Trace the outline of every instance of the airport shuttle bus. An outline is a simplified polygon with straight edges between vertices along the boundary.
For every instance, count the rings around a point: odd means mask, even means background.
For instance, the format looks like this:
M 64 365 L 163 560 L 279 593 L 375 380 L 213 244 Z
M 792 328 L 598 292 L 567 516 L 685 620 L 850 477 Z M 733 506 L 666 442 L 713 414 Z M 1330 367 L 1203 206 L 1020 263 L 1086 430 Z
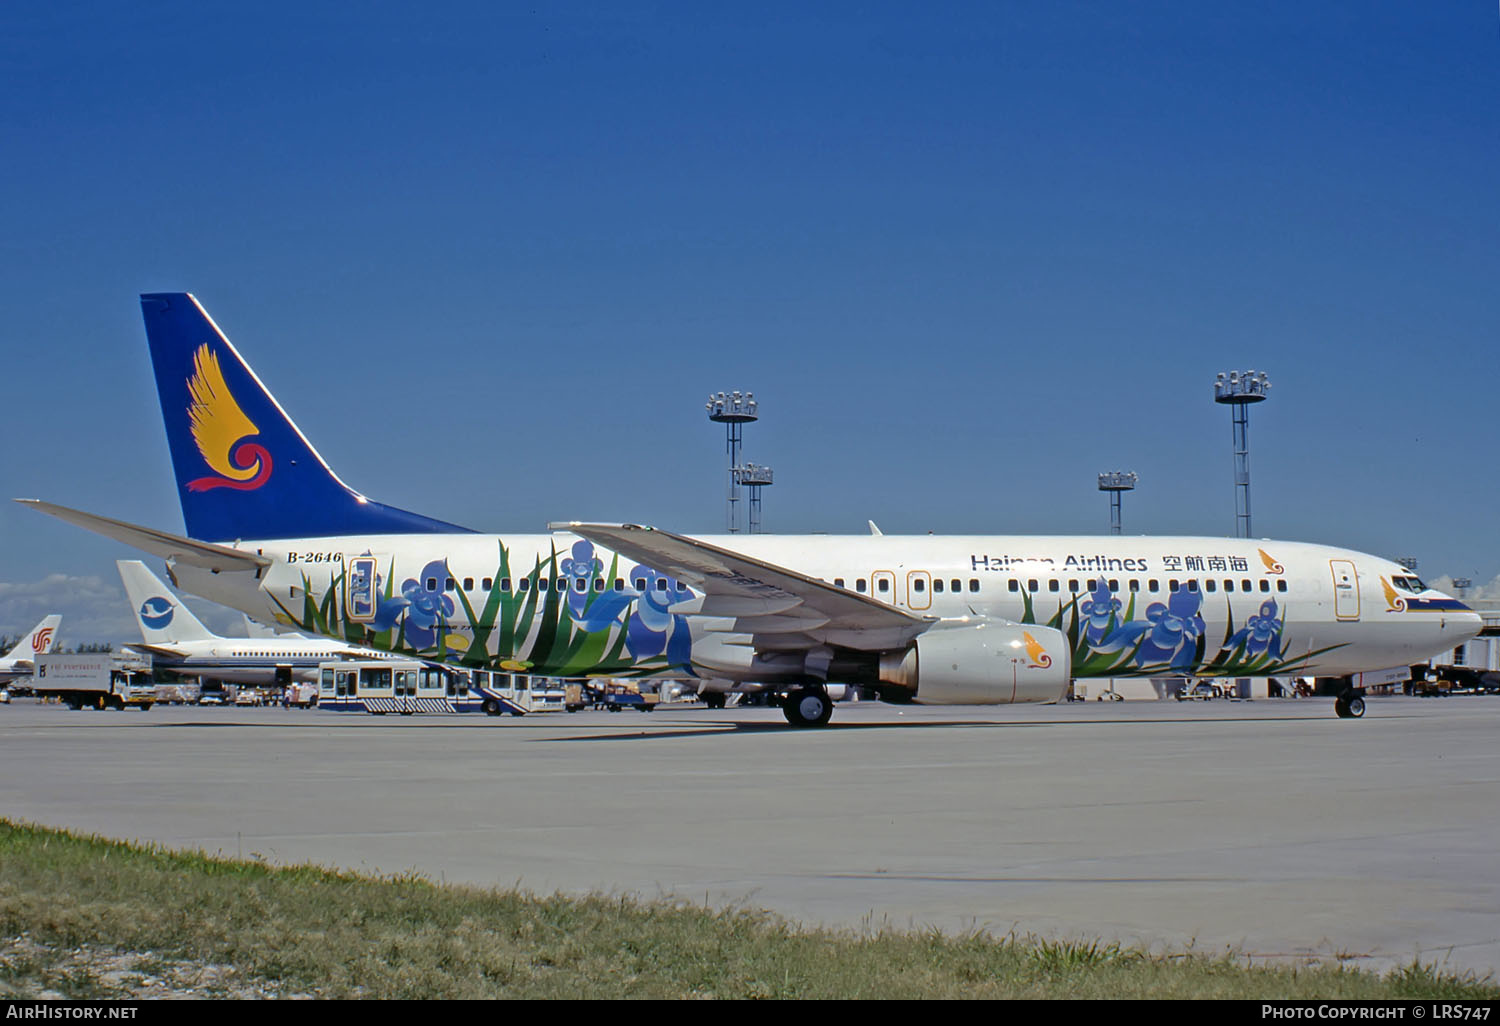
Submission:
M 377 715 L 397 714 L 479 712 L 483 709 L 484 695 L 472 687 L 468 671 L 425 661 L 348 660 L 320 664 L 318 707 L 338 711 L 366 712 Z
M 517 716 L 535 712 L 563 711 L 565 707 L 565 692 L 562 684 L 558 679 L 537 675 L 505 673 L 482 670 L 470 670 L 471 688 L 482 695 L 481 709 L 489 715 L 499 715 L 506 713 Z

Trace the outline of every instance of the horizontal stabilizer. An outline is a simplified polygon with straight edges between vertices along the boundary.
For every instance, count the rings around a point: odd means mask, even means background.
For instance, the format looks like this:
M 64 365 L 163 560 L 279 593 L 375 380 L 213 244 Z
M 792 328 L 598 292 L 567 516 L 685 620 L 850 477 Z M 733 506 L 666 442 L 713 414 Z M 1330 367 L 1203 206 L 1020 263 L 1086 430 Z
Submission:
M 272 561 L 256 553 L 200 541 L 35 499 L 15 499 L 16 502 L 112 539 L 123 542 L 160 558 L 212 571 L 254 571 L 270 566 Z

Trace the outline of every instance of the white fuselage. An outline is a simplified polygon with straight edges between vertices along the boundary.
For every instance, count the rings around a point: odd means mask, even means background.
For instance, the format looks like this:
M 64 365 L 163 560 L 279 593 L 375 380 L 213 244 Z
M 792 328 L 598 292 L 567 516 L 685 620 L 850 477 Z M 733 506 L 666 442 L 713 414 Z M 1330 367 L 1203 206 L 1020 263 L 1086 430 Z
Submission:
M 981 616 L 1054 627 L 1074 646 L 1074 677 L 1166 674 L 1212 676 L 1287 675 L 1338 676 L 1418 662 L 1477 634 L 1480 619 L 1458 601 L 1420 585 L 1400 564 L 1368 554 L 1306 543 L 1199 537 L 977 536 L 798 536 L 734 535 L 699 539 L 875 599 L 922 617 Z M 561 531 L 546 535 L 430 534 L 240 542 L 233 546 L 274 560 L 265 571 L 213 573 L 179 563 L 172 571 L 179 587 L 253 616 L 374 648 L 565 677 L 620 674 L 682 676 L 686 663 L 691 674 L 748 681 L 765 677 L 726 669 L 711 653 L 727 628 L 705 617 L 683 616 L 697 592 Z M 589 623 L 589 610 L 609 591 L 624 611 L 608 623 Z
M 323 638 L 219 638 L 144 647 L 151 654 L 154 667 L 185 675 L 201 677 L 233 683 L 268 687 L 296 681 L 311 683 L 318 682 L 318 664 L 340 659 L 396 658 L 389 655 Z

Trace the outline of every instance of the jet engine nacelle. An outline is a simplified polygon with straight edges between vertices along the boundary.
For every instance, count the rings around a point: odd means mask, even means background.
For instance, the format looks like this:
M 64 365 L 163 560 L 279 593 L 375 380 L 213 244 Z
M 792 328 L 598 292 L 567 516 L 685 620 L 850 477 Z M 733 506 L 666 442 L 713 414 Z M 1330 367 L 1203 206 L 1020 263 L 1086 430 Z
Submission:
M 880 682 L 891 691 L 924 704 L 992 704 L 1058 702 L 1065 698 L 1071 675 L 1071 649 L 1066 636 L 1056 629 L 977 617 L 943 622 L 918 637 L 905 651 L 882 654 L 880 661 Z

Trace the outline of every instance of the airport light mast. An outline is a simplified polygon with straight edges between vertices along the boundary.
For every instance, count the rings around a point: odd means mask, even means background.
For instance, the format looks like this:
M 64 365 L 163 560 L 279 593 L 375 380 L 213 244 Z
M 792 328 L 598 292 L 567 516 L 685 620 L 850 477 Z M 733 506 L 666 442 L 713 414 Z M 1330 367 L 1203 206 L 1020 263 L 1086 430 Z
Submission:
M 1245 372 L 1233 371 L 1218 374 L 1214 384 L 1215 402 L 1232 407 L 1234 446 L 1236 506 L 1236 537 L 1251 538 L 1251 518 L 1248 427 L 1248 409 L 1251 404 L 1263 401 L 1267 398 L 1271 384 L 1266 374 L 1250 370 Z
M 1410 572 L 1416 573 L 1419 565 L 1417 558 L 1408 556 L 1398 557 L 1395 561 L 1400 565 Z
M 1110 494 L 1110 512 L 1111 534 L 1119 536 L 1122 532 L 1122 493 L 1134 489 L 1138 479 L 1137 473 L 1119 471 L 1098 474 L 1098 489 Z
M 711 421 L 724 424 L 726 428 L 726 449 L 728 457 L 727 529 L 730 534 L 738 533 L 738 503 L 740 499 L 740 450 L 742 443 L 742 428 L 744 424 L 758 419 L 757 405 L 752 392 L 733 391 L 727 394 L 721 391 L 711 394 L 706 405 L 708 416 Z
M 761 533 L 761 492 L 762 488 L 773 484 L 773 472 L 771 467 L 746 462 L 739 470 L 740 483 L 745 486 L 748 492 L 748 533 L 755 534 Z

